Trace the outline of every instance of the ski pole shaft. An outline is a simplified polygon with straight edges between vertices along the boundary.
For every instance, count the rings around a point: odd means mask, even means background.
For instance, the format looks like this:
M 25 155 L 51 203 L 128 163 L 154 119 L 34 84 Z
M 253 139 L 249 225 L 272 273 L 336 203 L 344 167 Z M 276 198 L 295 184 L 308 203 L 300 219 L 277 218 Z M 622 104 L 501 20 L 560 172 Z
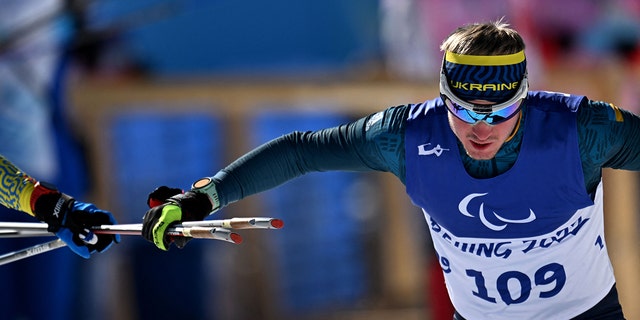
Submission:
M 222 227 L 185 227 L 177 226 L 167 228 L 167 235 L 177 237 L 185 237 L 220 240 L 237 244 L 242 243 L 242 237 L 238 234 Z M 5 224 L 0 224 L 0 238 L 22 237 L 45 236 L 53 236 L 53 234 L 47 231 L 47 224 L 43 223 L 9 223 Z M 132 235 L 141 236 L 142 224 L 117 224 L 115 225 L 102 225 L 91 228 L 91 231 L 95 234 L 109 234 Z
M 5 230 L 4 229 L 0 229 L 0 238 L 22 238 L 26 237 L 49 236 L 55 236 L 52 234 L 45 230 L 41 231 L 37 230 L 36 231 L 26 230 L 13 230 L 9 229 Z
M 178 235 L 188 237 L 204 239 L 213 239 L 225 241 L 237 244 L 239 244 L 242 242 L 242 238 L 239 234 L 227 229 L 223 228 L 192 227 L 176 227 L 174 232 Z M 172 235 L 172 232 L 168 232 L 169 235 Z
M 63 241 L 59 239 L 54 240 L 39 244 L 23 249 L 7 253 L 0 256 L 0 265 L 3 265 L 33 256 L 66 246 L 66 245 Z
M 283 220 L 272 218 L 230 218 L 232 219 L 214 220 L 192 221 L 182 222 L 180 226 L 187 227 L 219 227 L 233 229 L 281 229 L 284 225 Z
M 18 231 L 29 230 L 36 231 L 47 230 L 48 225 L 45 223 L 38 222 L 34 223 L 24 222 L 0 222 L 0 230 L 9 230 Z
M 236 218 L 217 220 L 189 221 L 175 225 L 175 227 L 205 227 L 214 228 L 237 229 L 280 229 L 285 225 L 281 219 L 256 217 L 258 218 Z M 0 231 L 5 230 L 21 230 L 41 231 L 47 229 L 47 224 L 43 223 L 4 222 L 0 222 Z M 125 232 L 130 231 L 138 231 L 142 229 L 142 224 L 118 224 L 114 225 L 103 225 L 92 228 L 92 230 L 117 230 Z
M 194 221 L 187 221 L 175 225 L 176 228 L 188 228 L 195 227 L 214 228 L 237 229 L 279 229 L 283 227 L 284 223 L 282 220 L 273 218 L 233 218 L 229 219 Z M 140 230 L 143 224 L 120 224 L 111 226 L 105 225 L 100 226 L 101 229 L 126 230 L 124 229 Z
M 238 244 L 242 242 L 242 238 L 240 235 L 225 228 L 203 227 L 168 227 L 166 233 L 169 236 L 173 236 L 188 237 L 202 239 L 209 239 L 220 240 Z M 141 235 L 142 225 L 138 224 L 123 224 L 119 225 L 102 225 L 91 229 L 96 234 L 110 234 L 133 235 Z

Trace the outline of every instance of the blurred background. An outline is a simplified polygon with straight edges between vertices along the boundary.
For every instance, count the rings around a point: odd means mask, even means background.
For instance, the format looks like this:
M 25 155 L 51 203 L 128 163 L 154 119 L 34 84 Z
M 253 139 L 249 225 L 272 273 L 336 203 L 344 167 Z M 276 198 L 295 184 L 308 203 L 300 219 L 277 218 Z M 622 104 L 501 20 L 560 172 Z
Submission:
M 504 18 L 526 38 L 531 88 L 581 94 L 639 113 L 640 3 L 636 0 L 488 0 L 327 0 L 323 1 L 137 0 L 0 0 L 0 153 L 36 178 L 56 183 L 62 191 L 113 212 L 119 223 L 139 223 L 146 210 L 146 195 L 160 184 L 189 189 L 191 181 L 210 175 L 259 144 L 294 130 L 312 130 L 341 124 L 396 105 L 420 102 L 437 96 L 437 77 L 441 60 L 438 44 L 459 25 Z M 244 230 L 242 245 L 206 240 L 192 240 L 185 249 L 161 252 L 139 237 L 126 236 L 110 250 L 84 261 L 65 248 L 0 267 L 0 280 L 7 297 L 0 300 L 3 319 L 348 319 L 451 319 L 451 310 L 421 212 L 410 204 L 402 185 L 392 174 L 335 172 L 308 175 L 231 205 L 216 214 L 216 218 L 261 216 L 284 219 L 283 230 Z M 640 320 L 640 298 L 639 182 L 638 173 L 605 170 L 607 238 L 626 318 Z M 7 253 L 43 239 L 1 239 L 0 250 Z M 32 221 L 27 215 L 2 209 L 2 221 Z

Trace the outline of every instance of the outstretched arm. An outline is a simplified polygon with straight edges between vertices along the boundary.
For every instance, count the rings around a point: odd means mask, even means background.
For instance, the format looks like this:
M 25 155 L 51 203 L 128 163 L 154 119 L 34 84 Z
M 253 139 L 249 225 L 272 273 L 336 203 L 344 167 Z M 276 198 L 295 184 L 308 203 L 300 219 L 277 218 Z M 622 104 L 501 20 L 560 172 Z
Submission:
M 4 157 L 0 155 L 0 204 L 6 207 L 24 212 L 29 214 L 35 216 L 30 207 L 30 198 L 34 188 L 34 184 L 28 175 L 22 172 L 13 164 Z
M 390 172 L 397 176 L 400 180 L 404 182 L 404 122 L 407 110 L 406 106 L 391 108 L 344 125 L 312 132 L 293 132 L 270 141 L 260 146 L 241 157 L 217 173 L 214 177 L 221 207 L 250 195 L 273 188 L 299 176 L 312 172 L 333 171 L 377 171 Z
M 77 254 L 85 258 L 89 258 L 91 253 L 104 251 L 114 243 L 119 241 L 119 235 L 94 235 L 89 230 L 91 226 L 107 224 L 115 224 L 115 220 L 110 212 L 98 209 L 93 204 L 80 202 L 59 191 L 52 185 L 38 181 L 20 170 L 7 159 L 0 155 L 0 204 L 10 208 L 24 212 L 48 224 L 48 230 L 54 233 L 67 244 L 69 248 Z
M 365 170 L 370 170 L 359 156 L 355 141 L 349 137 L 350 132 L 356 124 L 352 124 L 313 132 L 293 132 L 267 142 L 241 157 L 219 172 L 214 177 L 221 199 L 222 206 L 259 192 L 273 188 L 299 176 L 312 172 L 338 170 L 360 171 Z
M 300 132 L 293 132 L 274 139 L 247 153 L 213 176 L 211 180 L 212 187 L 192 189 L 183 195 L 166 198 L 154 199 L 154 192 L 149 196 L 153 203 L 164 203 L 148 211 L 143 222 L 143 236 L 161 249 L 167 250 L 170 243 L 164 235 L 164 231 L 169 224 L 194 218 L 201 219 L 209 213 L 248 196 L 273 188 L 295 178 L 310 172 L 329 171 L 366 171 L 371 170 L 391 172 L 404 181 L 404 151 L 403 128 L 407 107 L 393 107 L 379 113 L 339 126 L 316 131 Z M 209 201 L 196 193 L 208 195 Z

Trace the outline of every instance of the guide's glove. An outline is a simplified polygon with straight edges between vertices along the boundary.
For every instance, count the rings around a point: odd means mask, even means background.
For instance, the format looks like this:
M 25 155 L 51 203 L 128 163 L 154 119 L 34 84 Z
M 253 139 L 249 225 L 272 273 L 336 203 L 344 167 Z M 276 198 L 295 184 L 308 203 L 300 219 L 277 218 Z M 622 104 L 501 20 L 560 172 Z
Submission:
M 99 235 L 92 233 L 90 228 L 94 226 L 115 224 L 116 222 L 113 216 L 110 212 L 98 209 L 94 204 L 80 202 L 57 190 L 54 186 L 41 182 L 36 182 L 30 200 L 31 209 L 37 219 L 48 224 L 47 230 L 53 233 L 60 239 L 75 253 L 86 259 L 93 253 L 106 251 L 112 244 L 120 242 L 120 235 L 103 234 Z
M 160 186 L 148 195 L 147 203 L 151 209 L 146 212 L 143 219 L 142 236 L 149 241 L 153 243 L 160 249 L 166 251 L 168 250 L 172 242 L 179 248 L 183 248 L 191 238 L 189 237 L 170 237 L 165 234 L 168 227 L 183 221 L 196 221 L 203 220 L 212 210 L 212 205 L 206 194 L 189 191 L 182 193 L 182 189 L 171 188 L 164 186 Z

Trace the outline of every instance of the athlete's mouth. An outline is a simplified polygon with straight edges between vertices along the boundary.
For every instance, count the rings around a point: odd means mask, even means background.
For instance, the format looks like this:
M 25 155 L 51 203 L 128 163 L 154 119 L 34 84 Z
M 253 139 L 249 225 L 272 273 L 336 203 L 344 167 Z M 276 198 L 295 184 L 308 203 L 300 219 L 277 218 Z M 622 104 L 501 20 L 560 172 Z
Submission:
M 470 141 L 473 147 L 479 149 L 487 148 L 488 146 L 492 144 L 492 142 L 490 141 L 482 142 Z

